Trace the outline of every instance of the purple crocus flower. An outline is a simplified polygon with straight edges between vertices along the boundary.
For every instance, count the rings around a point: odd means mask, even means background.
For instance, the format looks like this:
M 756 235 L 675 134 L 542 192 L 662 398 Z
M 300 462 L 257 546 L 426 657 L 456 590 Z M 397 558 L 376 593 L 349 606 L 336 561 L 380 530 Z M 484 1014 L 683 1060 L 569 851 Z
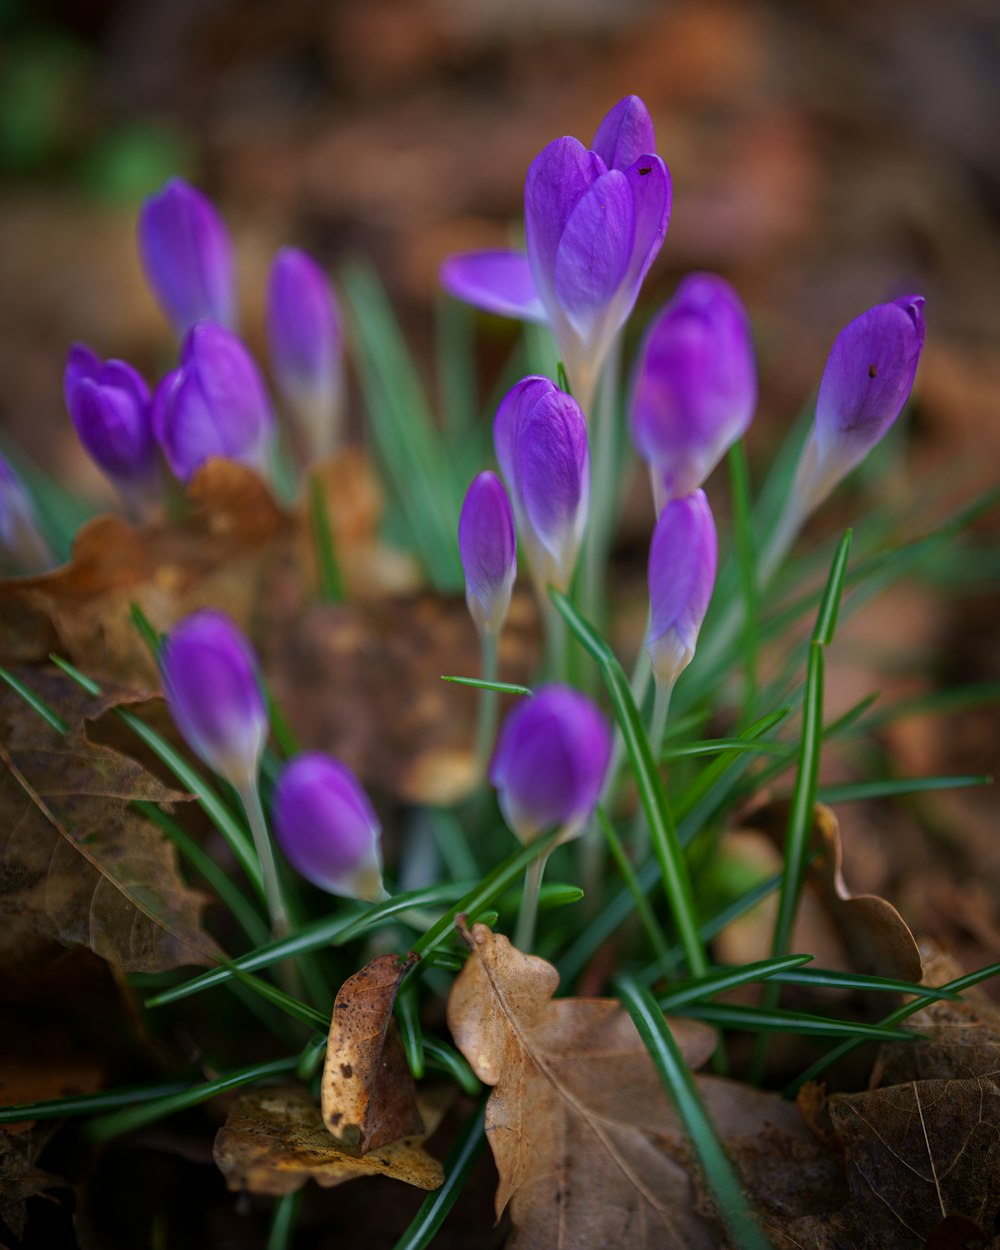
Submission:
M 269 718 L 255 654 L 248 640 L 228 616 L 214 609 L 195 612 L 177 623 L 164 638 L 159 659 L 164 692 L 172 716 L 184 739 L 200 759 L 244 794 L 255 783 L 258 765 L 268 737 Z
M 380 824 L 366 793 L 351 770 L 341 762 L 318 752 L 297 757 L 283 769 L 274 792 L 273 815 L 278 842 L 287 859 L 302 876 L 328 893 L 372 901 L 386 898 L 381 879 Z
M 669 690 L 694 655 L 698 636 L 714 588 L 717 560 L 717 534 L 711 510 L 704 492 L 700 489 L 685 497 L 671 501 L 662 510 L 654 531 L 649 556 L 648 575 L 650 602 L 650 626 L 647 645 L 654 677 L 659 686 Z
M 519 702 L 503 722 L 488 777 L 498 792 L 499 803 L 509 827 L 523 843 L 530 842 L 554 826 L 562 826 L 564 840 L 579 833 L 596 805 L 610 759 L 612 741 L 610 727 L 605 717 L 587 697 L 570 687 L 554 685 L 540 688 L 532 698 Z
M 290 247 L 280 250 L 271 268 L 267 297 L 267 330 L 272 366 L 279 391 L 308 442 L 311 458 L 329 455 L 336 447 L 342 380 L 343 335 L 340 315 L 330 283 L 320 266 L 305 252 Z
M 2 454 L 0 454 L 0 565 L 18 574 L 35 574 L 51 568 L 56 562 L 50 546 L 40 530 L 31 497 L 20 477 Z
M 181 365 L 159 383 L 152 401 L 152 427 L 173 473 L 186 483 L 203 463 L 214 456 L 235 460 L 264 472 L 273 432 L 274 418 L 264 384 L 253 358 L 236 335 L 216 323 L 201 320 L 191 327 L 182 346 Z
M 494 442 L 498 462 L 511 493 L 515 515 L 534 578 L 543 592 L 550 583 L 563 591 L 569 586 L 586 522 L 589 497 L 589 456 L 585 418 L 577 402 L 546 378 L 532 375 L 519 382 L 500 403 L 494 423 Z
M 160 482 L 158 451 L 152 428 L 149 390 L 141 376 L 127 363 L 116 360 L 102 361 L 85 345 L 75 344 L 70 351 L 64 372 L 64 391 L 69 412 L 81 442 L 91 457 L 115 484 L 133 514 L 140 519 L 150 514 L 159 504 Z
M 223 219 L 207 197 L 181 178 L 171 178 L 160 192 L 145 201 L 139 214 L 138 237 L 140 256 L 148 283 L 180 339 L 197 320 L 210 319 L 229 327 L 235 326 L 235 273 L 232 243 Z
M 757 398 L 757 378 L 748 317 L 741 301 L 729 284 L 712 274 L 694 274 L 686 278 L 646 332 L 633 373 L 629 408 L 632 438 L 641 457 L 650 464 L 658 513 L 667 501 L 682 497 L 699 488 L 731 445 L 745 433 L 753 417 Z
M 671 187 L 668 169 L 656 153 L 652 123 L 643 102 L 633 95 L 619 102 L 602 121 L 590 151 L 572 136 L 553 140 L 532 162 L 525 181 L 525 252 L 495 251 L 452 256 L 441 266 L 441 284 L 455 296 L 493 313 L 547 323 L 555 336 L 573 389 L 584 408 L 588 410 L 606 354 L 635 304 L 641 283 L 662 245 L 670 215 Z
M 516 570 L 516 537 L 512 507 L 504 486 L 494 473 L 487 471 L 477 476 L 468 489 L 460 516 L 458 532 L 460 553 L 466 582 L 466 597 L 470 613 L 481 635 L 494 636 L 499 633 L 508 612 Z
M 794 494 L 803 513 L 815 508 L 847 473 L 857 466 L 887 433 L 909 397 L 924 341 L 923 296 L 913 294 L 872 308 L 846 326 L 836 338 L 825 368 L 818 395 L 814 428 L 801 456 Z

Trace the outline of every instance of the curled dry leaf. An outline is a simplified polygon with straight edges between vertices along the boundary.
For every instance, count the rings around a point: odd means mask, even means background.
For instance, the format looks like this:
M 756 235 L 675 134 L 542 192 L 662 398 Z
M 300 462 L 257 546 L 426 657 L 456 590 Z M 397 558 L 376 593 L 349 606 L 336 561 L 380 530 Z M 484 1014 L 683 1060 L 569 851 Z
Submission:
M 66 1182 L 37 1167 L 36 1162 L 53 1130 L 52 1125 L 44 1125 L 17 1132 L 7 1128 L 0 1131 L 0 1219 L 20 1242 L 25 1231 L 27 1220 L 26 1203 L 29 1198 L 56 1188 L 66 1188 Z
M 175 849 L 163 834 L 129 806 L 132 799 L 171 804 L 189 797 L 164 785 L 134 760 L 88 740 L 85 724 L 113 705 L 136 697 L 114 689 L 95 699 L 59 672 L 23 669 L 19 675 L 68 723 L 69 734 L 57 733 L 5 683 L 0 688 L 0 917 L 0 961 L 23 958 L 22 939 L 27 935 L 86 947 L 124 973 L 164 971 L 183 965 L 211 965 L 222 953 L 200 924 L 205 897 L 187 887 L 180 876 Z
M 498 1217 L 509 1204 L 515 1232 L 507 1250 L 609 1247 L 709 1247 L 717 1244 L 706 1223 L 692 1211 L 690 1178 L 686 1166 L 669 1153 L 680 1136 L 669 1101 L 647 1051 L 629 1016 L 615 999 L 553 999 L 559 976 L 549 963 L 516 950 L 507 939 L 478 924 L 462 933 L 472 953 L 454 984 L 448 1003 L 448 1023 L 457 1044 L 481 1080 L 494 1087 L 487 1106 L 486 1129 L 500 1177 L 495 1203 Z M 678 1020 L 670 1025 L 690 1066 L 699 1067 L 715 1048 L 714 1032 L 697 1022 Z
M 250 1092 L 235 1102 L 215 1140 L 214 1156 L 230 1190 L 278 1196 L 298 1190 L 311 1178 L 323 1187 L 331 1187 L 358 1177 L 382 1174 L 428 1191 L 439 1187 L 443 1180 L 443 1166 L 423 1149 L 422 1142 L 436 1130 L 452 1094 L 447 1090 L 420 1098 L 420 1112 L 427 1130 L 382 1147 L 360 1159 L 344 1152 L 324 1126 L 321 1113 L 309 1091 L 300 1086 L 289 1085 Z
M 382 954 L 342 984 L 334 1004 L 321 1088 L 323 1121 L 339 1149 L 360 1157 L 389 1143 L 425 1132 L 417 1104 L 414 1080 L 408 1067 L 392 1009 L 401 981 L 418 957 L 401 958 Z

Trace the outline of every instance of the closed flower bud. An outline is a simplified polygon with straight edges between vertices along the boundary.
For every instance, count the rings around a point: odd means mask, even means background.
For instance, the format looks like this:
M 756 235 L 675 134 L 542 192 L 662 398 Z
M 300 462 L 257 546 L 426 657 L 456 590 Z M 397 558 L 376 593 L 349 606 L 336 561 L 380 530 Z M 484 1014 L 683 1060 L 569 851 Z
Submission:
M 254 360 L 238 337 L 216 323 L 204 321 L 195 324 L 184 339 L 180 368 L 167 375 L 158 386 L 152 404 L 152 426 L 171 470 L 181 481 L 188 482 L 200 466 L 214 456 L 242 462 L 264 473 L 273 433 L 274 418 L 264 384 Z
M 32 501 L 24 484 L 9 462 L 0 454 L 0 567 L 18 574 L 35 574 L 51 568 L 56 562 L 53 552 L 40 530 Z
M 800 462 L 795 487 L 799 510 L 804 513 L 817 506 L 846 474 L 858 465 L 886 434 L 909 397 L 924 341 L 923 296 L 916 295 L 876 306 L 853 321 L 838 335 L 827 362 L 819 390 L 814 427 Z
M 630 400 L 630 424 L 633 441 L 641 457 L 650 464 L 658 512 L 667 501 L 684 496 L 699 488 L 731 445 L 745 433 L 754 415 L 757 397 L 757 379 L 748 315 L 734 290 L 722 279 L 709 274 L 695 274 L 685 279 L 645 334 L 633 375 Z
M 494 441 L 499 464 L 511 490 L 515 515 L 534 578 L 543 592 L 549 583 L 564 591 L 569 586 L 586 523 L 589 497 L 589 456 L 585 418 L 574 399 L 543 377 L 528 377 L 514 387 L 501 404 L 494 423 Z
M 533 697 L 520 702 L 507 717 L 501 728 L 489 775 L 508 825 L 522 842 L 530 842 L 554 826 L 562 827 L 564 840 L 578 835 L 596 805 L 610 759 L 612 741 L 610 727 L 605 717 L 587 697 L 572 688 L 554 685 L 539 689 Z
M 308 443 L 308 452 L 313 459 L 328 455 L 337 447 L 342 380 L 343 335 L 339 311 L 329 281 L 317 263 L 303 251 L 287 247 L 279 252 L 270 271 L 267 298 L 267 330 L 271 361 L 277 388 Z
M 256 658 L 249 642 L 229 617 L 215 610 L 201 610 L 181 620 L 167 634 L 160 652 L 160 666 L 166 700 L 176 725 L 189 746 L 203 762 L 242 792 L 255 783 L 258 766 L 269 733 L 269 718 Z
M 651 543 L 648 570 L 651 620 L 647 647 L 656 684 L 669 690 L 694 655 L 698 637 L 714 588 L 717 560 L 717 533 L 705 492 L 698 490 L 691 495 L 671 501 L 660 514 Z
M 155 195 L 146 200 L 140 212 L 138 231 L 139 250 L 147 281 L 179 338 L 198 320 L 209 319 L 229 327 L 235 326 L 235 281 L 233 252 L 229 233 L 221 216 L 205 195 L 180 178 L 173 178 Z
M 509 608 L 516 571 L 516 537 L 511 503 L 501 481 L 488 470 L 475 477 L 466 495 L 459 521 L 459 546 L 466 584 L 466 597 L 470 613 L 481 635 L 495 635 L 501 630 Z
M 158 452 L 152 428 L 149 390 L 140 375 L 126 362 L 111 360 L 103 362 L 85 347 L 78 344 L 71 349 L 64 373 L 64 389 L 70 414 L 81 442 L 91 457 L 117 487 L 134 515 L 139 518 L 150 513 L 159 503 L 160 487 Z
M 353 772 L 341 762 L 318 752 L 299 756 L 283 768 L 274 792 L 273 815 L 278 842 L 286 858 L 303 877 L 329 893 L 372 901 L 386 897 L 381 878 L 380 825 L 367 796 Z

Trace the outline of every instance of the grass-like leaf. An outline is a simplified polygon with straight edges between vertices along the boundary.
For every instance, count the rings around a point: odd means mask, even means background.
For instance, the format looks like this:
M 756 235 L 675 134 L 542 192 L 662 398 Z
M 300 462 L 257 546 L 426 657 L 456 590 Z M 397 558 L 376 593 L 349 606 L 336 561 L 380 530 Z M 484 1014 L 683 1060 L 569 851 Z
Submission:
M 313 540 L 317 561 L 320 599 L 329 604 L 341 602 L 345 599 L 344 587 L 333 532 L 328 514 L 326 496 L 320 476 L 313 474 L 309 480 L 310 516 Z
M 674 747 L 667 746 L 661 751 L 660 758 L 663 763 L 685 758 L 732 753 L 744 753 L 788 756 L 792 750 L 790 744 L 773 740 L 758 740 L 738 738 L 724 739 L 711 739 Z
M 182 1080 L 104 1090 L 96 1093 L 72 1095 L 51 1100 L 0 1107 L 0 1125 L 28 1120 L 43 1120 L 107 1112 L 187 1091 L 191 1084 Z
M 617 834 L 603 809 L 598 805 L 596 815 L 612 855 L 629 892 L 664 976 L 670 978 L 675 975 L 676 967 L 675 959 L 655 915 L 646 892 L 642 888 Z
M 621 978 L 616 983 L 618 995 L 631 1016 L 649 1052 L 694 1149 L 706 1181 L 715 1199 L 719 1212 L 741 1250 L 772 1250 L 768 1240 L 755 1220 L 742 1187 L 724 1150 L 698 1091 L 694 1078 L 654 998 L 645 988 L 628 978 Z
M 303 1189 L 278 1197 L 275 1202 L 265 1250 L 287 1250 L 291 1247 L 303 1194 Z
M 829 804 L 884 798 L 916 793 L 962 788 L 988 786 L 994 782 L 991 775 L 958 775 L 948 776 L 884 779 L 820 787 L 817 791 L 817 799 Z
M 423 1046 L 426 1059 L 428 1063 L 451 1076 L 465 1093 L 471 1096 L 477 1096 L 481 1091 L 481 1084 L 466 1060 L 454 1047 L 436 1038 L 426 1035 L 423 1039 Z
M 0 666 L 0 678 L 12 689 L 58 733 L 65 734 L 69 732 L 69 727 L 63 718 L 48 705 L 48 703 L 6 669 Z
M 432 1241 L 464 1187 L 486 1144 L 484 1129 L 485 1102 L 469 1118 L 461 1128 L 444 1162 L 445 1179 L 441 1187 L 427 1195 L 410 1225 L 395 1245 L 394 1250 L 424 1250 Z
M 453 675 L 442 675 L 441 680 L 452 683 L 502 693 L 529 697 L 533 696 L 533 690 L 529 687 L 521 685 Z
M 851 989 L 866 992 L 870 991 L 914 995 L 928 1000 L 953 999 L 958 997 L 957 993 L 934 987 L 922 985 L 885 977 L 817 968 L 811 966 L 777 973 L 773 979 L 784 984 L 796 984 L 816 988 Z
M 757 624 L 758 612 L 758 585 L 756 544 L 750 512 L 750 483 L 749 468 L 744 443 L 740 440 L 730 448 L 728 455 L 733 531 L 740 586 L 743 599 L 742 639 L 743 645 L 743 676 L 744 682 L 743 711 L 745 719 L 754 705 L 757 691 L 759 641 Z
M 411 980 L 407 985 L 403 986 L 397 996 L 394 1010 L 397 1020 L 404 1051 L 410 1071 L 415 1079 L 421 1079 L 425 1072 L 425 1050 L 415 983 Z
M 670 1012 L 745 984 L 765 980 L 809 962 L 813 957 L 809 955 L 790 955 L 779 958 L 757 961 L 741 966 L 714 969 L 701 978 L 672 987 L 669 992 L 658 999 L 662 1011 Z
M 765 1006 L 758 1007 L 733 1004 L 712 1004 L 686 1005 L 675 1010 L 676 1014 L 705 1021 L 722 1028 L 729 1028 L 765 1034 L 777 1032 L 798 1034 L 804 1036 L 846 1036 L 868 1040 L 912 1042 L 917 1035 L 880 1024 L 874 1025 Z

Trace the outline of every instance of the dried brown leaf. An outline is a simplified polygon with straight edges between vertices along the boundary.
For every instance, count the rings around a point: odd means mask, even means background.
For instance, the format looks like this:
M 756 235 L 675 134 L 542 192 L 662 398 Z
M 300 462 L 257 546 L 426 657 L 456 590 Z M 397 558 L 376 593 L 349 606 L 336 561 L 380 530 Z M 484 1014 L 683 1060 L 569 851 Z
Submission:
M 66 1185 L 64 1181 L 37 1167 L 36 1161 L 53 1130 L 51 1125 L 20 1132 L 13 1131 L 9 1128 L 0 1131 L 0 1218 L 19 1241 L 23 1235 L 27 1221 L 26 1203 L 29 1198 Z
M 135 697 L 113 689 L 95 700 L 62 674 L 44 670 L 24 670 L 22 676 L 71 727 L 67 736 L 57 733 L 6 684 L 0 687 L 0 913 L 5 919 L 0 959 L 20 958 L 19 939 L 24 932 L 88 948 L 124 972 L 161 971 L 188 964 L 210 965 L 221 953 L 200 925 L 205 898 L 183 884 L 173 846 L 164 835 L 130 807 L 132 799 L 171 804 L 189 797 L 167 787 L 132 759 L 88 740 L 85 724 L 113 704 Z
M 692 1211 L 688 1169 L 669 1154 L 669 1143 L 679 1141 L 677 1123 L 651 1059 L 629 1016 L 615 999 L 553 999 L 559 976 L 549 963 L 516 950 L 507 939 L 478 924 L 464 935 L 472 953 L 453 987 L 448 1004 L 448 1023 L 457 1044 L 482 1081 L 495 1087 L 487 1105 L 486 1130 L 501 1178 L 495 1200 L 498 1217 L 509 1204 L 514 1228 L 511 1250 L 562 1247 L 708 1247 L 717 1244 L 706 1223 Z M 698 1067 L 715 1048 L 714 1032 L 696 1022 L 679 1020 L 670 1024 L 688 1063 Z
M 391 1010 L 401 981 L 417 956 L 401 959 L 394 955 L 381 955 L 344 982 L 334 1003 L 321 1088 L 322 1118 L 339 1149 L 360 1157 L 382 1146 L 425 1132 L 417 1105 L 415 1087 Z
M 216 1137 L 213 1154 L 230 1190 L 278 1196 L 299 1190 L 311 1177 L 322 1187 L 331 1187 L 358 1177 L 381 1174 L 428 1191 L 436 1188 L 444 1181 L 442 1165 L 422 1148 L 422 1142 L 437 1128 L 451 1094 L 422 1097 L 420 1107 L 426 1131 L 386 1145 L 361 1158 L 345 1152 L 325 1128 L 320 1110 L 307 1089 L 293 1085 L 255 1091 L 242 1097 L 231 1107 L 225 1124 Z

